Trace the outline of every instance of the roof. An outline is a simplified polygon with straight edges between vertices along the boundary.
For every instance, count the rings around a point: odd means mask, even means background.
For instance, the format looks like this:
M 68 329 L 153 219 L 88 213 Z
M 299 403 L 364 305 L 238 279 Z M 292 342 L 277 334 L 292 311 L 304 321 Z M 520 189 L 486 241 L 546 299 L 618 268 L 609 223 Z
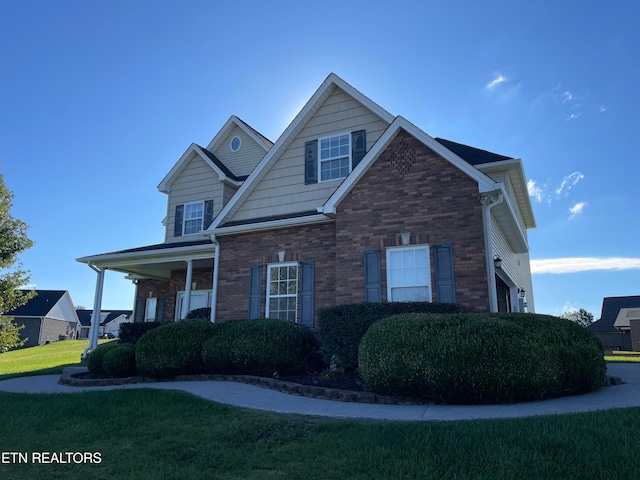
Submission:
M 631 308 L 633 309 L 640 308 L 640 296 L 626 296 L 624 297 L 607 297 L 603 299 L 601 318 L 588 327 L 591 331 L 598 332 L 615 332 L 617 330 L 614 324 L 622 308 Z
M 246 180 L 248 176 L 237 176 L 231 172 L 227 166 L 221 161 L 211 152 L 200 145 L 196 144 L 196 146 L 200 148 L 211 161 L 223 171 L 226 176 L 236 181 L 242 181 Z
M 42 317 L 46 316 L 67 291 L 63 290 L 36 290 L 36 296 L 28 301 L 26 304 L 4 314 L 4 315 L 9 316 L 34 317 Z M 30 292 L 30 290 L 19 290 L 25 294 Z
M 123 315 L 130 316 L 132 315 L 132 310 L 101 310 L 101 314 L 108 314 L 100 323 L 100 325 L 105 325 L 109 323 L 113 320 Z M 93 310 L 86 310 L 82 309 L 80 310 L 76 310 L 79 319 L 82 326 L 91 326 L 91 317 Z
M 164 243 L 156 244 L 111 252 L 96 255 L 96 257 L 110 255 L 131 253 L 144 252 L 158 250 L 166 250 L 176 248 L 186 247 L 200 245 L 211 244 L 212 242 L 208 239 L 203 240 L 197 240 L 178 242 L 168 243 Z
M 630 328 L 630 320 L 640 320 L 640 308 L 621 308 L 617 317 L 614 323 L 614 327 L 619 328 L 623 327 Z
M 436 141 L 461 158 L 471 165 L 477 165 L 507 160 L 511 160 L 513 158 L 506 156 L 458 143 L 440 138 L 435 138 Z

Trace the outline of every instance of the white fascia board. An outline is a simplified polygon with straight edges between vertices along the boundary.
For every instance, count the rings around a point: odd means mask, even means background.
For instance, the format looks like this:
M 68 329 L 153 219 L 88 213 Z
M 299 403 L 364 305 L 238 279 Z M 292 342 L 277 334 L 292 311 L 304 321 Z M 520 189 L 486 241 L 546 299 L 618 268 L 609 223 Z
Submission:
M 504 184 L 500 183 L 498 185 L 502 195 L 503 195 L 503 202 L 496 207 L 499 208 L 506 209 L 510 222 L 510 231 L 514 232 L 517 244 L 511 246 L 516 250 L 523 250 L 526 252 L 520 251 L 516 253 L 524 253 L 529 251 L 528 241 L 518 222 L 516 213 L 507 193 Z M 502 232 L 506 235 L 507 235 L 507 232 Z
M 323 214 L 319 214 L 308 216 L 269 221 L 257 223 L 252 223 L 218 228 L 213 232 L 216 237 L 233 234 L 253 232 L 286 228 L 294 226 L 298 226 L 325 223 L 333 222 L 334 220 Z
M 213 221 L 207 231 L 214 231 L 234 214 L 244 201 L 266 174 L 272 163 L 276 161 L 284 148 L 293 140 L 293 136 L 298 132 L 302 124 L 308 122 L 310 112 L 319 107 L 319 102 L 324 100 L 324 94 L 336 85 L 386 121 L 392 122 L 394 117 L 388 112 L 352 87 L 332 72 L 311 97 L 267 153 L 227 204 Z
M 217 148 L 219 142 L 224 140 L 233 126 L 237 126 L 241 129 L 260 146 L 267 152 L 271 149 L 264 142 L 252 129 L 248 127 L 246 123 L 234 115 L 232 115 L 209 143 L 206 150 L 212 151 Z
M 404 130 L 478 182 L 479 193 L 494 191 L 497 187 L 493 180 L 443 146 L 434 139 L 414 125 L 399 115 L 391 124 L 356 167 L 326 202 L 321 211 L 328 215 L 335 215 L 337 206 L 364 175 L 369 168 L 397 135 L 400 129 Z
M 149 264 L 188 259 L 194 260 L 208 258 L 212 256 L 215 250 L 215 243 L 201 245 L 187 246 L 174 248 L 121 253 L 103 254 L 77 258 L 77 262 L 95 265 L 101 267 L 108 267 L 111 265 L 116 265 L 121 266 L 129 264 Z

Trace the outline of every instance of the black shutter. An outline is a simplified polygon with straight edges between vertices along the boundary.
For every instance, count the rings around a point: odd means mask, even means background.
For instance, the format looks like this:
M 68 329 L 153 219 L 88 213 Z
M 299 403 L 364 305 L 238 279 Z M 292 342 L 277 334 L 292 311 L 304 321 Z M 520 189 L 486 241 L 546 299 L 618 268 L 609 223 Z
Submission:
M 208 201 L 204 201 L 204 216 L 202 229 L 205 230 L 209 227 L 213 220 L 213 209 L 214 201 L 212 200 L 206 200 Z
M 313 140 L 305 143 L 305 184 L 310 184 L 318 182 L 318 140 Z
M 253 319 L 260 318 L 262 293 L 262 287 L 263 265 L 250 267 L 250 282 L 249 301 L 248 318 Z
M 175 212 L 174 235 L 175 237 L 182 236 L 183 228 L 183 221 L 184 205 L 177 205 Z
M 364 252 L 364 267 L 365 289 L 365 302 L 382 302 L 381 292 L 382 288 L 381 277 L 381 254 L 380 250 L 368 250 Z
M 135 303 L 134 322 L 143 322 L 144 320 L 145 299 L 137 299 Z
M 354 169 L 366 154 L 366 130 L 352 131 L 352 169 Z
M 315 282 L 314 261 L 300 262 L 301 277 L 300 281 L 301 289 L 300 312 L 300 324 L 310 327 L 314 327 L 314 288 Z
M 454 265 L 452 248 L 452 244 L 438 244 L 433 246 L 436 289 L 436 302 L 452 303 L 456 303 L 456 297 L 454 273 Z
M 158 298 L 157 301 L 156 306 L 156 310 L 155 321 L 157 321 L 161 322 L 164 320 L 165 300 L 164 298 Z

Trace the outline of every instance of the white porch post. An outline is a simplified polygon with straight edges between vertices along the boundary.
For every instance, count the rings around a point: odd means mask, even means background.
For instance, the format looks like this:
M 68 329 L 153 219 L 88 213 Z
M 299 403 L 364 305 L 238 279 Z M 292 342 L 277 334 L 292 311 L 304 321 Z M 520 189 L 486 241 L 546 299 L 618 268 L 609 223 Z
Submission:
M 190 311 L 190 306 L 192 286 L 193 262 L 192 260 L 187 260 L 187 266 L 186 279 L 185 292 L 183 301 L 183 305 L 181 318 L 184 319 Z
M 101 317 L 101 306 L 104 283 L 104 277 L 106 269 L 97 267 L 89 263 L 89 267 L 96 271 L 97 275 L 96 287 L 94 299 L 94 304 L 92 313 L 90 330 L 89 335 L 89 344 L 82 355 L 83 360 L 92 351 L 97 347 L 98 342 L 99 324 Z

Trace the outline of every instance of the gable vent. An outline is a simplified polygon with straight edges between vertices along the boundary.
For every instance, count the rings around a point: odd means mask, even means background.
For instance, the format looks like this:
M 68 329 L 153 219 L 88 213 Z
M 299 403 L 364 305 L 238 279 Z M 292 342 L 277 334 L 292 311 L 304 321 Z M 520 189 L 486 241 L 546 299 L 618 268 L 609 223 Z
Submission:
M 415 150 L 407 139 L 403 138 L 398 143 L 392 151 L 390 155 L 390 161 L 393 168 L 404 178 L 411 171 L 412 167 L 416 162 L 417 155 Z

